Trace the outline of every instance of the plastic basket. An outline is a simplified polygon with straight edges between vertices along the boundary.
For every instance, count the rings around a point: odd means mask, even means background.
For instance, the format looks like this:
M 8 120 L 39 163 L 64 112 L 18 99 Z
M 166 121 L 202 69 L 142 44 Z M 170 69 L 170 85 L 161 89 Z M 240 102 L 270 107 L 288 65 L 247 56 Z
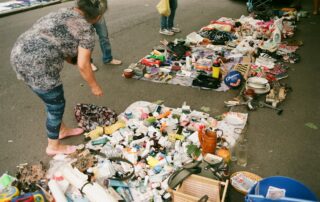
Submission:
M 212 202 L 224 202 L 225 199 L 229 181 L 223 182 L 204 177 L 196 175 L 192 175 L 183 181 L 183 183 L 175 190 L 171 190 L 171 191 L 173 202 L 198 202 L 202 197 L 206 195 L 209 197 L 207 201 Z M 222 195 L 221 197 L 219 196 Z
M 243 194 L 244 195 L 248 194 L 247 193 L 246 191 L 238 189 L 238 188 L 232 185 L 232 178 L 239 173 L 242 173 L 243 174 L 250 179 L 258 182 L 259 181 L 263 179 L 259 176 L 253 173 L 245 171 L 241 171 L 233 173 L 230 177 L 231 186 L 239 192 Z
M 272 176 L 274 177 L 269 177 L 262 180 L 252 187 L 252 188 L 248 193 L 245 199 L 246 202 L 294 202 L 292 201 L 301 202 L 317 202 L 318 200 L 316 196 L 310 189 L 300 182 L 291 178 L 280 176 Z M 268 190 L 269 186 L 273 186 L 282 189 L 286 189 L 285 198 L 280 199 L 278 200 L 274 200 L 265 198 L 266 195 Z

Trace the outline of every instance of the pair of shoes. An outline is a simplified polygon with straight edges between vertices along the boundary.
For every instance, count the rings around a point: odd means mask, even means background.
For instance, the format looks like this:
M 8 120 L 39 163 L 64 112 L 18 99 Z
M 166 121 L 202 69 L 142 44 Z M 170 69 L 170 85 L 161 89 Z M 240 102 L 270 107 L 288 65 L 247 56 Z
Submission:
M 59 154 L 66 154 L 66 155 L 74 153 L 77 149 L 77 147 L 76 146 L 72 146 L 68 145 L 65 150 L 55 150 L 47 147 L 46 150 L 47 155 L 52 156 Z
M 104 64 L 117 65 L 121 65 L 122 63 L 122 61 L 121 60 L 113 59 L 109 62 L 108 62 Z
M 174 27 L 173 27 L 170 29 L 169 30 L 175 33 L 177 33 L 181 32 L 180 28 Z
M 159 33 L 163 35 L 171 36 L 174 35 L 174 32 L 167 29 L 160 29 Z
M 91 63 L 91 68 L 93 72 L 97 71 L 98 69 L 98 68 L 95 64 Z

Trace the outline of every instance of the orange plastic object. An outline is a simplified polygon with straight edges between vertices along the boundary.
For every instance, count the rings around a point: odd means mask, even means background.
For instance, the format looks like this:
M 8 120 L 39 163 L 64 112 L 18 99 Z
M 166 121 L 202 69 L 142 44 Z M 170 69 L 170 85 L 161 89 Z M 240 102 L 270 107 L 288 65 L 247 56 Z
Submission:
M 171 111 L 167 111 L 161 114 L 156 117 L 158 119 L 160 119 L 168 117 L 171 113 Z
M 208 130 L 204 130 L 200 128 L 198 133 L 200 142 L 202 149 L 202 155 L 205 156 L 205 154 L 209 153 L 214 154 L 216 149 L 217 141 L 217 136 L 215 131 Z

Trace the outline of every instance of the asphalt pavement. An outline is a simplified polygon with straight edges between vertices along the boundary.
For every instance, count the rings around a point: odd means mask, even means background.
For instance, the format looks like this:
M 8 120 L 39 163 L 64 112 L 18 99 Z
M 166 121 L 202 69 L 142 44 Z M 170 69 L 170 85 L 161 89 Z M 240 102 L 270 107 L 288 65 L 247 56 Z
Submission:
M 73 114 L 73 107 L 78 103 L 90 103 L 109 107 L 119 113 L 132 103 L 141 100 L 149 101 L 164 100 L 167 107 L 180 107 L 184 101 L 194 109 L 200 110 L 202 106 L 210 107 L 210 114 L 214 116 L 225 112 L 223 101 L 231 99 L 238 94 L 238 90 L 231 90 L 227 92 L 208 91 L 179 86 L 161 84 L 124 78 L 120 76 L 124 69 L 144 56 L 164 38 L 172 41 L 175 37 L 183 38 L 192 31 L 196 31 L 213 20 L 223 16 L 227 17 L 238 18 L 242 15 L 247 15 L 245 1 L 219 0 L 184 0 L 179 2 L 175 20 L 182 32 L 173 37 L 164 37 L 158 34 L 160 19 L 155 7 L 158 1 L 150 0 L 109 0 L 109 9 L 105 15 L 107 22 L 114 58 L 123 60 L 123 65 L 116 67 L 102 64 L 100 48 L 97 40 L 93 56 L 95 63 L 100 69 L 95 74 L 105 93 L 103 97 L 98 98 L 93 96 L 76 68 L 66 64 L 62 74 L 62 78 L 67 102 L 64 120 L 69 126 L 77 126 Z M 283 114 L 278 116 L 275 111 L 263 108 L 249 113 L 249 121 L 247 135 L 249 147 L 248 165 L 244 167 L 232 166 L 232 171 L 246 170 L 257 174 L 263 177 L 278 175 L 292 177 L 304 183 L 320 197 L 320 161 L 320 107 L 319 103 L 320 95 L 320 67 L 319 63 L 320 37 L 320 15 L 302 19 L 299 23 L 295 38 L 303 41 L 304 45 L 298 52 L 302 58 L 300 63 L 290 65 L 289 77 L 282 81 L 293 87 L 293 91 L 287 95 L 286 100 L 280 105 L 284 110 Z M 0 62 L 0 174 L 8 171 L 13 174 L 18 164 L 27 162 L 32 164 L 41 161 L 48 162 L 49 158 L 45 153 L 47 142 L 45 131 L 45 113 L 43 104 L 23 82 L 17 80 L 15 74 L 10 65 L 9 58 L 11 49 L 18 36 L 26 30 L 39 18 L 62 7 L 72 6 L 75 2 L 67 2 L 0 18 Z M 242 201 L 242 196 L 230 187 L 229 201 Z M 83 137 L 75 137 L 64 141 L 65 143 L 78 144 L 83 142 Z M 313 129 L 305 126 L 308 122 L 316 124 L 319 129 Z M 311 10 L 311 2 L 305 2 L 304 9 Z

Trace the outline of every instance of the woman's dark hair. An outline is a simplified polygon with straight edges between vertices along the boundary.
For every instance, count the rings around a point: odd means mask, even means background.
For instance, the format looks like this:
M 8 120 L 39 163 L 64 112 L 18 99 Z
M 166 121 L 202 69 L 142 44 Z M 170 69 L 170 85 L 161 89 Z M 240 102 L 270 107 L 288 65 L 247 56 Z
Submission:
M 83 11 L 85 16 L 86 20 L 92 20 L 96 18 L 97 16 L 102 15 L 103 15 L 107 8 L 107 1 L 105 0 L 78 0 L 77 3 L 78 8 L 82 11 Z

